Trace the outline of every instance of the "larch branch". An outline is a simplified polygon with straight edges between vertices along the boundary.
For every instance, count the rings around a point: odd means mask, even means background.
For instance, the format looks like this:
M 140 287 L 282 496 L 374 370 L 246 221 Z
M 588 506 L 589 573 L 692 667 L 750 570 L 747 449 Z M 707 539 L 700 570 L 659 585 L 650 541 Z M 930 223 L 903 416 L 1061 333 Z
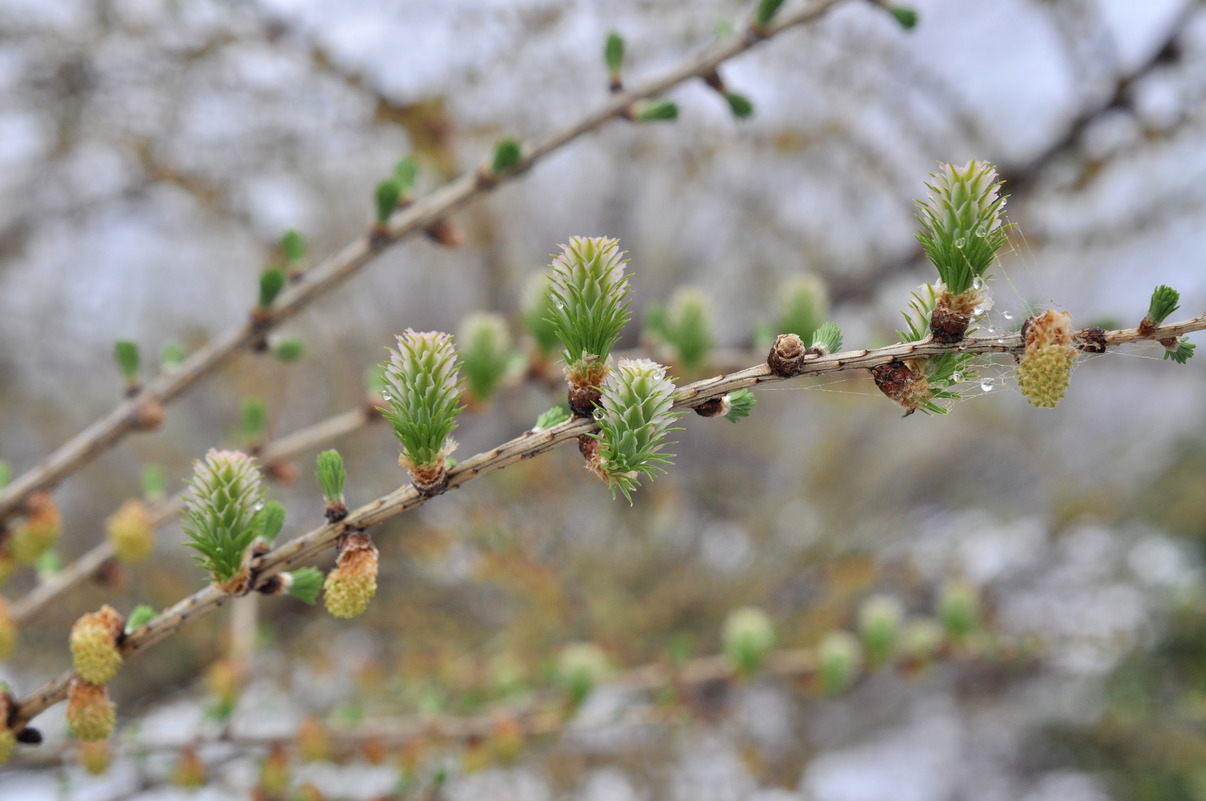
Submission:
M 328 523 L 282 545 L 251 563 L 256 588 L 272 576 L 332 546 L 342 533 L 367 528 L 424 504 L 428 499 L 408 484 L 355 510 L 339 523 Z M 1020 354 L 1024 346 L 1019 333 L 1001 337 L 972 337 L 950 345 L 928 339 L 875 349 L 850 351 L 817 357 L 801 375 L 814 376 L 868 368 L 900 360 L 925 358 L 947 352 Z M 538 455 L 598 429 L 597 421 L 588 418 L 571 420 L 542 432 L 529 431 L 491 450 L 477 454 L 449 471 L 448 491 L 454 490 L 476 477 Z M 119 647 L 126 656 L 167 638 L 195 618 L 214 611 L 232 597 L 209 585 L 185 598 L 125 638 Z M 790 380 L 773 374 L 765 363 L 683 386 L 675 398 L 675 408 L 692 408 L 705 401 L 742 388 Z M 10 723 L 17 727 L 66 697 L 74 671 L 68 670 L 16 704 Z M 1103 340 L 1111 346 L 1143 340 L 1157 340 L 1206 329 L 1206 314 L 1184 321 L 1160 326 L 1144 335 L 1137 328 L 1105 331 Z

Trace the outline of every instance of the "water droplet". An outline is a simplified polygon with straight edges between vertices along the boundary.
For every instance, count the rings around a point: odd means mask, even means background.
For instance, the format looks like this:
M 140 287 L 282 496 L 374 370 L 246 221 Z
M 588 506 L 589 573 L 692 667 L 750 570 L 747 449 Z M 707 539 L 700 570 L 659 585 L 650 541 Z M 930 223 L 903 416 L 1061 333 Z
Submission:
M 605 416 L 605 411 L 601 408 L 596 408 L 593 412 L 593 416 L 595 420 L 602 420 Z
M 565 304 L 563 302 L 559 301 L 555 301 L 555 305 L 559 310 L 563 310 L 565 308 Z
M 984 310 L 982 306 L 978 305 L 973 308 L 973 315 L 976 316 L 983 314 Z
M 383 393 L 382 396 L 383 399 L 388 402 L 393 400 L 393 398 L 390 394 L 386 393 Z
M 990 334 L 994 333 L 995 329 L 996 328 L 990 327 L 986 328 L 986 332 Z
M 998 338 L 997 341 L 998 344 L 1003 344 L 1005 343 L 1005 339 L 1003 338 Z
M 973 289 L 979 290 L 983 287 L 984 283 L 981 277 L 977 277 L 973 279 L 972 285 Z
M 980 238 L 986 237 L 987 230 L 985 226 L 981 225 L 975 229 L 975 235 Z
M 963 249 L 966 243 L 965 238 L 961 237 L 955 240 L 954 245 L 956 249 Z
M 994 387 L 994 383 L 992 379 L 985 378 L 980 383 L 980 387 L 983 392 L 988 392 L 992 391 Z
M 951 378 L 952 382 L 957 383 L 961 382 L 965 376 L 960 372 L 957 371 L 951 374 Z
M 1007 320 L 1012 320 L 1014 315 L 1010 312 L 1002 312 L 1002 316 Z

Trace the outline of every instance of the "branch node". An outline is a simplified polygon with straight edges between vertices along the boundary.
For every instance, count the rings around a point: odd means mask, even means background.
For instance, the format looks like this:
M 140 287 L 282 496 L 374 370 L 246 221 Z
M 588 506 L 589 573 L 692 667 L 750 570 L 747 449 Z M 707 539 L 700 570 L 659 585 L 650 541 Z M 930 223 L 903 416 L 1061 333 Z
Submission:
M 1107 346 L 1104 329 L 1097 327 L 1084 328 L 1076 334 L 1074 340 L 1077 347 L 1082 351 L 1088 353 L 1104 353 Z
M 162 425 L 166 417 L 166 411 L 159 399 L 148 397 L 138 402 L 132 412 L 131 418 L 136 428 L 146 431 L 157 429 Z
M 601 399 L 601 392 L 598 386 L 587 385 L 583 386 L 571 386 L 568 391 L 568 405 L 575 418 L 592 418 L 595 410 Z
M 478 167 L 475 176 L 476 183 L 479 188 L 483 190 L 491 190 L 497 186 L 499 180 L 490 169 L 488 166 L 484 164 Z
M 803 367 L 808 351 L 800 337 L 792 332 L 778 335 L 767 357 L 767 364 L 774 375 L 784 378 L 790 378 L 798 375 L 803 371 Z
M 368 233 L 368 243 L 371 250 L 378 251 L 384 249 L 393 240 L 386 226 L 380 223 L 374 223 Z

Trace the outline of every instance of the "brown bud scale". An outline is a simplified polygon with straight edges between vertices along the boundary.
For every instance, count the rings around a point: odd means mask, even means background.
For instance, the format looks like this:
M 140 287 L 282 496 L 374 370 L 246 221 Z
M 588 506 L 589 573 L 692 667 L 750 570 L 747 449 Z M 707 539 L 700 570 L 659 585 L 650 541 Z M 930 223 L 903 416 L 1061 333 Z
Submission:
M 443 493 L 448 485 L 448 477 L 443 461 L 432 465 L 413 466 L 408 469 L 413 484 L 420 494 L 426 497 L 434 497 Z
M 480 165 L 475 175 L 476 182 L 479 188 L 487 190 L 493 189 L 498 183 L 498 179 L 494 174 L 488 165 Z
M 595 409 L 601 400 L 601 390 L 596 386 L 579 386 L 571 385 L 568 394 L 568 404 L 575 418 L 585 418 L 592 417 Z
M 268 577 L 256 588 L 257 593 L 270 596 L 282 594 L 284 589 L 283 580 L 279 574 Z
M 424 233 L 433 241 L 446 248 L 458 248 L 464 243 L 464 235 L 458 227 L 447 219 L 439 219 L 424 229 Z
M 253 585 L 251 572 L 248 566 L 245 566 L 229 579 L 225 581 L 219 581 L 215 580 L 215 587 L 232 596 L 240 597 L 247 594 L 251 591 Z
M 579 450 L 586 462 L 586 468 L 590 470 L 606 482 L 608 480 L 606 475 L 601 468 L 602 457 L 600 455 L 600 440 L 588 434 L 583 434 L 578 436 L 578 442 Z
M 704 83 L 718 93 L 722 95 L 726 93 L 727 89 L 718 71 L 714 69 L 703 76 Z
M 794 377 L 803 372 L 807 349 L 799 336 L 793 333 L 779 334 L 767 357 L 767 365 L 775 375 L 786 378 Z
M 924 374 L 904 362 L 895 361 L 868 368 L 877 386 L 883 394 L 903 407 L 907 409 L 906 416 L 912 413 L 931 397 L 928 380 Z
M 147 398 L 137 403 L 133 413 L 133 418 L 136 426 L 142 430 L 153 430 L 161 427 L 166 418 L 166 411 L 161 402 L 153 398 Z
M 963 339 L 970 324 L 971 315 L 954 310 L 938 304 L 934 309 L 931 316 L 930 329 L 935 341 L 947 344 L 957 343 Z
M 380 250 L 386 247 L 392 241 L 387 227 L 376 222 L 370 229 L 368 236 L 368 241 L 369 245 L 372 250 Z

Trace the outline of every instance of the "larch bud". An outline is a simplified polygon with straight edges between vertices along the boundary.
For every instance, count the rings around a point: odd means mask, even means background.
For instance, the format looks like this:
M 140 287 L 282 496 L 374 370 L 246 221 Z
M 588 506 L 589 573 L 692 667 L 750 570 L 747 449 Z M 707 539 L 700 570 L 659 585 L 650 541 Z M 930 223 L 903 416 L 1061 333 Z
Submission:
M 230 594 L 241 594 L 247 590 L 249 575 L 249 547 L 259 532 L 255 515 L 264 495 L 261 475 L 253 458 L 239 451 L 222 451 L 211 449 L 203 461 L 195 461 L 193 478 L 184 497 L 185 508 L 183 528 L 191 541 L 186 544 L 198 552 L 195 561 L 210 572 L 217 587 Z
M 570 707 L 576 708 L 591 692 L 598 683 L 607 677 L 611 670 L 610 663 L 604 651 L 597 644 L 589 642 L 574 642 L 565 646 L 558 657 L 557 672 L 569 696 Z
M 6 723 L 11 714 L 14 702 L 11 694 L 7 691 L 0 691 L 0 765 L 6 764 L 10 760 L 17 741 L 16 734 Z
M 24 518 L 13 529 L 8 544 L 9 551 L 16 560 L 25 564 L 32 564 L 56 543 L 61 533 L 61 517 L 56 503 L 49 493 L 39 490 L 29 494 L 24 503 Z
M 259 788 L 269 797 L 286 797 L 290 781 L 290 763 L 288 751 L 282 744 L 273 744 L 260 764 L 259 781 Z
M 722 636 L 725 654 L 736 670 L 746 676 L 753 675 L 761 668 L 774 645 L 776 637 L 773 624 L 769 617 L 762 609 L 755 607 L 743 607 L 729 613 L 724 623 Z
M 157 429 L 163 425 L 167 415 L 166 409 L 160 401 L 154 398 L 143 398 L 137 404 L 134 410 L 133 419 L 136 425 L 140 430 L 149 431 Z
M 376 592 L 378 567 L 378 551 L 368 534 L 361 532 L 349 534 L 340 551 L 336 566 L 327 576 L 324 586 L 324 602 L 328 612 L 333 616 L 341 618 L 351 618 L 363 613 Z
M 344 490 L 347 474 L 343 459 L 337 450 L 329 449 L 318 454 L 316 461 L 316 474 L 323 494 L 325 506 L 325 515 L 329 522 L 337 522 L 348 515 Z
M 8 549 L 8 542 L 0 543 L 0 587 L 5 584 L 17 567 L 17 562 Z
M 496 313 L 473 313 L 462 319 L 457 338 L 461 345 L 461 359 L 468 399 L 475 408 L 483 408 L 488 405 L 501 387 L 513 363 L 513 341 L 504 318 Z
M 98 776 L 107 772 L 112 759 L 112 750 L 108 743 L 103 740 L 85 741 L 80 744 L 78 755 L 79 764 L 91 775 Z
M 206 671 L 204 678 L 206 688 L 215 701 L 212 710 L 214 715 L 223 720 L 227 719 L 236 706 L 245 678 L 245 671 L 242 663 L 228 657 L 213 662 Z
M 677 430 L 672 423 L 683 413 L 672 409 L 676 387 L 668 377 L 664 367 L 648 359 L 622 359 L 614 372 L 610 374 L 601 392 L 602 407 L 595 415 L 599 422 L 598 449 L 589 456 L 588 467 L 606 481 L 614 494 L 618 489 L 631 504 L 631 494 L 637 487 L 642 476 L 650 478 L 666 471 L 660 466 L 669 464 L 673 454 L 662 453 L 667 433 Z
M 1048 310 L 1041 314 L 1029 318 L 1023 327 L 1025 347 L 1017 368 L 1019 387 L 1033 406 L 1054 408 L 1065 394 L 1069 383 L 1070 373 L 1077 354 L 1070 316 L 1067 312 Z
M 70 647 L 73 657 L 74 669 L 84 681 L 96 685 L 104 685 L 112 679 L 122 664 L 123 658 L 117 646 L 117 639 L 123 631 L 124 622 L 120 615 L 108 605 L 104 605 L 98 612 L 83 615 L 74 623 L 70 636 Z
M 891 658 L 896 647 L 904 614 L 903 608 L 899 600 L 889 595 L 876 595 L 868 598 L 860 605 L 857 618 L 859 635 L 872 661 L 876 664 L 883 664 Z
M 943 626 L 937 621 L 931 618 L 920 618 L 909 621 L 904 627 L 900 639 L 900 650 L 905 667 L 915 671 L 926 667 L 945 644 L 946 636 Z
M 779 315 L 775 325 L 779 332 L 794 334 L 806 342 L 811 340 L 827 315 L 830 305 L 829 295 L 825 282 L 816 274 L 805 274 L 796 276 L 785 282 L 777 293 L 780 297 L 779 306 Z
M 200 788 L 206 783 L 206 767 L 194 747 L 189 746 L 183 749 L 174 770 L 172 779 L 177 786 L 184 788 Z
M 314 715 L 308 715 L 303 718 L 298 727 L 297 736 L 298 754 L 303 762 L 316 762 L 323 761 L 329 758 L 331 749 L 330 739 L 324 726 Z
M 609 372 L 609 355 L 629 317 L 629 277 L 625 272 L 625 252 L 620 251 L 618 239 L 604 237 L 571 237 L 568 245 L 562 245 L 562 252 L 550 263 L 550 284 L 548 318 L 563 346 L 566 378 L 570 386 L 569 405 L 576 416 L 585 417 L 591 415 L 598 398 L 598 389 Z
M 951 640 L 964 640 L 975 630 L 980 618 L 981 605 L 979 590 L 973 585 L 963 580 L 952 580 L 942 588 L 938 602 L 938 616 Z
M 805 359 L 808 354 L 806 346 L 800 336 L 794 333 L 783 333 L 777 337 L 768 355 L 767 363 L 769 368 L 775 375 L 787 378 L 796 376 L 803 372 Z
M 397 337 L 397 349 L 390 349 L 390 360 L 384 366 L 385 385 L 382 395 L 388 406 L 380 410 L 391 424 L 402 447 L 399 463 L 407 469 L 416 488 L 426 496 L 441 493 L 447 482 L 445 462 L 457 446 L 450 434 L 457 427 L 456 418 L 460 411 L 461 384 L 455 349 L 450 334 L 438 332 L 418 332 L 408 329 Z
M 15 650 L 18 640 L 18 627 L 8 602 L 5 598 L 0 597 L 0 661 L 7 660 Z
M 835 694 L 845 691 L 854 684 L 864 663 L 864 655 L 862 645 L 853 635 L 845 631 L 833 631 L 826 635 L 817 646 L 816 654 L 818 677 L 822 691 L 827 694 Z
M 128 499 L 106 520 L 106 532 L 109 543 L 118 559 L 127 563 L 136 563 L 145 560 L 153 551 L 155 543 L 155 526 L 150 512 L 145 503 L 138 499 Z
M 925 409 L 932 405 L 935 394 L 925 373 L 912 362 L 894 361 L 868 369 L 881 392 L 907 410 L 906 417 L 919 409 Z
M 932 183 L 925 184 L 929 192 L 925 201 L 917 201 L 918 219 L 922 226 L 917 235 L 927 256 L 939 272 L 943 290 L 933 311 L 930 329 L 936 341 L 951 343 L 961 340 L 972 320 L 987 307 L 981 290 L 985 273 L 1006 240 L 1006 232 L 1001 223 L 1001 212 L 1006 200 L 998 194 L 1001 184 L 993 165 L 973 160 L 961 167 L 943 163 L 939 171 L 931 174 Z
M 713 340 L 712 331 L 714 326 L 712 305 L 708 296 L 694 287 L 683 287 L 676 291 L 666 306 L 660 331 L 654 332 L 664 338 L 672 348 L 674 361 L 684 370 L 693 371 L 703 366 L 712 348 Z
M 973 160 L 960 167 L 946 163 L 930 176 L 932 182 L 925 183 L 929 193 L 925 201 L 917 201 L 918 219 L 922 226 L 917 236 L 927 256 L 936 267 L 947 290 L 956 297 L 973 288 L 975 278 L 982 276 L 1007 237 L 1001 223 L 1001 212 L 1006 198 L 999 195 L 1000 183 L 994 165 Z
M 86 741 L 97 741 L 106 739 L 113 731 L 116 721 L 116 712 L 114 706 L 107 697 L 106 688 L 75 677 L 70 683 L 66 718 L 71 731 L 78 739 Z

